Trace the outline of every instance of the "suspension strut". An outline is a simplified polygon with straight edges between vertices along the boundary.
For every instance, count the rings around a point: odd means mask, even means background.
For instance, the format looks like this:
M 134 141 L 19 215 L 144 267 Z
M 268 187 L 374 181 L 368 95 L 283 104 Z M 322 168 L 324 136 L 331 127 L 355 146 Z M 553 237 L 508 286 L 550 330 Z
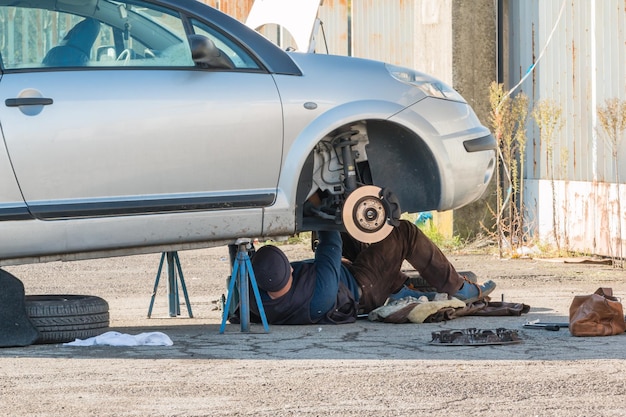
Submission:
M 357 188 L 357 180 L 355 164 L 355 159 L 359 156 L 352 150 L 352 146 L 357 144 L 359 142 L 349 139 L 359 132 L 353 130 L 344 132 L 334 138 L 339 142 L 335 144 L 335 148 L 341 148 L 341 153 L 343 162 L 344 180 L 344 186 L 347 194 L 349 194 Z

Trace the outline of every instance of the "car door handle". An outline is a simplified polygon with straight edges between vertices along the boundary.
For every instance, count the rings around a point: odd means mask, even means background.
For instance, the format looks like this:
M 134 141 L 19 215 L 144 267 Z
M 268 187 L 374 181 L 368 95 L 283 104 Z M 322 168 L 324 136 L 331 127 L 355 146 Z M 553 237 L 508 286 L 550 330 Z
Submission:
M 49 98 L 41 97 L 25 97 L 21 98 L 13 98 L 4 100 L 7 107 L 16 107 L 30 105 L 49 105 L 53 104 L 53 99 Z

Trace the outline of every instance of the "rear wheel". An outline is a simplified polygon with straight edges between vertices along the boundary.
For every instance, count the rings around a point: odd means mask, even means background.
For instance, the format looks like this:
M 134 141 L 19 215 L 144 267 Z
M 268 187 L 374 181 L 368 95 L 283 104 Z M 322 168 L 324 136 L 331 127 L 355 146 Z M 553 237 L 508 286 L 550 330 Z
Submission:
M 63 343 L 95 336 L 101 334 L 109 325 L 109 307 L 107 302 L 100 297 L 83 295 L 29 295 L 25 296 L 26 311 L 31 321 L 38 330 L 40 335 L 35 343 Z

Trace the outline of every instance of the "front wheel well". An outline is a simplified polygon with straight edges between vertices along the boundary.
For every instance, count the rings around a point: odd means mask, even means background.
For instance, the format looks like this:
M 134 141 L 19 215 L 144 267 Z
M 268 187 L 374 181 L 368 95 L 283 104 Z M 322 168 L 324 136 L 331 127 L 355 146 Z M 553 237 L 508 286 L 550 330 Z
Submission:
M 390 188 L 399 199 L 401 207 L 404 212 L 417 212 L 437 209 L 440 203 L 442 190 L 439 169 L 435 157 L 427 143 L 413 132 L 400 125 L 386 121 L 367 121 L 367 132 L 369 143 L 366 147 L 368 156 L 368 162 L 374 184 L 382 188 Z
M 342 132 L 354 130 L 357 125 L 361 135 L 360 140 L 365 143 L 365 158 L 356 162 L 357 181 L 359 185 L 373 185 L 391 190 L 398 198 L 402 212 L 416 212 L 436 209 L 440 203 L 441 193 L 441 179 L 435 158 L 427 143 L 413 132 L 400 125 L 384 120 L 368 120 L 347 125 L 330 133 L 327 138 Z M 319 220 L 311 222 L 304 212 L 305 201 L 315 186 L 314 178 L 315 150 L 312 150 L 305 161 L 299 177 L 296 198 L 296 231 L 306 231 L 318 226 Z M 324 224 L 333 223 L 327 220 Z

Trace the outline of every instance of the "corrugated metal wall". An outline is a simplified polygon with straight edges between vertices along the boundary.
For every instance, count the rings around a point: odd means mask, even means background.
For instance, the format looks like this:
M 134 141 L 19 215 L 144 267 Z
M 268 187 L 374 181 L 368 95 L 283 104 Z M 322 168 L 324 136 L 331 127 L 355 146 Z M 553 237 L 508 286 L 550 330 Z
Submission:
M 243 22 L 244 22 L 255 0 L 198 0 L 203 3 L 207 4 Z
M 384 1 L 370 0 L 353 0 L 352 5 L 352 56 L 369 58 L 413 68 L 436 76 L 446 82 L 452 84 L 452 51 L 451 0 L 388 0 Z
M 337 55 L 352 56 L 352 33 L 350 32 L 352 20 L 350 13 L 353 0 L 324 0 L 323 5 L 320 7 L 318 16 L 322 23 L 322 27 L 318 35 L 317 46 L 317 51 Z
M 404 65 L 411 64 L 413 59 L 413 35 L 415 24 L 414 14 L 416 2 L 404 1 L 391 1 L 383 2 L 375 0 L 353 1 L 352 19 L 353 39 L 353 56 L 366 57 L 390 63 Z
M 553 99 L 561 107 L 563 125 L 553 139 L 556 181 L 551 185 L 546 157 L 547 143 L 541 143 L 536 124 L 531 120 L 528 125 L 528 139 L 526 175 L 528 179 L 525 203 L 540 237 L 550 241 L 555 229 L 561 242 L 569 248 L 609 256 L 619 256 L 626 253 L 626 185 L 626 142 L 621 134 L 617 157 L 620 180 L 617 184 L 611 146 L 597 116 L 598 106 L 604 106 L 607 99 L 617 98 L 626 101 L 626 0 L 509 0 L 504 2 L 508 19 L 508 63 L 506 83 L 511 87 L 524 77 L 533 63 L 538 63 L 517 92 L 522 91 L 530 97 L 532 105 L 541 100 Z M 562 150 L 566 150 L 567 156 L 561 158 Z
M 319 17 L 323 25 L 318 33 L 316 49 L 319 53 L 354 56 L 382 61 L 413 68 L 433 75 L 452 85 L 452 61 L 451 0 L 324 0 L 319 10 Z M 244 22 L 245 22 L 254 0 L 200 0 Z M 271 31 L 261 31 L 271 40 L 276 41 L 276 34 Z
M 561 148 L 566 148 L 569 154 L 566 174 L 562 179 L 581 181 L 613 181 L 614 176 L 611 153 L 603 139 L 604 133 L 597 121 L 597 107 L 610 98 L 626 99 L 626 39 L 624 30 L 626 23 L 626 2 L 622 0 L 565 0 L 509 0 L 510 29 L 509 48 L 509 85 L 514 85 L 523 77 L 534 62 L 539 59 L 535 69 L 518 90 L 528 95 L 533 103 L 545 99 L 553 99 L 562 106 L 563 127 L 555 141 L 554 155 L 560 155 Z M 527 171 L 530 178 L 546 178 L 545 153 L 539 143 L 538 132 L 535 128 L 528 133 L 532 135 Z M 620 149 L 620 169 L 626 176 L 626 149 Z M 544 56 L 540 55 L 546 44 Z M 563 11 L 559 22 L 561 6 Z

